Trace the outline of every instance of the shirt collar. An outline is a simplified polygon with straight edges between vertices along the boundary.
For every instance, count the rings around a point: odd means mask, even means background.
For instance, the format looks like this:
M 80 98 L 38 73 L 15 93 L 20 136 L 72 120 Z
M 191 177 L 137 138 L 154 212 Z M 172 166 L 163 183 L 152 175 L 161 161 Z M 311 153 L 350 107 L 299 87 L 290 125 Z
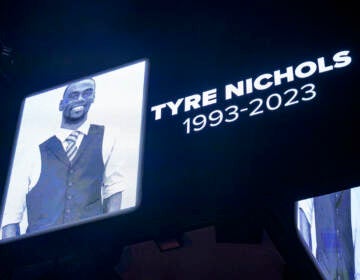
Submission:
M 74 130 L 62 128 L 59 128 L 55 135 L 61 142 L 64 142 L 65 140 L 70 134 Z M 85 121 L 81 126 L 76 129 L 76 131 L 78 131 L 83 135 L 87 135 L 89 130 L 90 124 L 88 121 Z

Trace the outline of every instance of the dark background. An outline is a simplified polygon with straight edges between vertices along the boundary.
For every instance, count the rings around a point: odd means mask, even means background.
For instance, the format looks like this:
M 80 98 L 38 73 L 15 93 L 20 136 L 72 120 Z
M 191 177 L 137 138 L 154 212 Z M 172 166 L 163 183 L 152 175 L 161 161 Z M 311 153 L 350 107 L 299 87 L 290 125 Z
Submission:
M 22 100 L 32 93 L 143 58 L 149 59 L 149 68 L 144 145 L 141 205 L 137 211 L 91 224 L 78 226 L 49 234 L 0 245 L 0 256 L 3 275 L 10 275 L 12 270 L 28 264 L 56 259 L 60 263 L 67 258 L 88 267 L 95 263 L 106 272 L 106 266 L 119 260 L 122 246 L 140 241 L 174 236 L 188 230 L 213 224 L 217 226 L 218 242 L 257 243 L 264 228 L 286 261 L 288 279 L 317 279 L 317 274 L 297 239 L 294 217 L 294 202 L 301 199 L 360 185 L 359 166 L 360 148 L 358 101 L 359 47 L 356 8 L 349 0 L 337 3 L 326 1 L 244 1 L 199 2 L 129 1 L 99 3 L 82 1 L 70 1 L 16 4 L 9 1 L 0 5 L 0 37 L 2 44 L 12 48 L 10 56 L 1 56 L 0 79 L 1 106 L 0 185 L 3 190 L 6 183 Z M 302 81 L 291 83 L 243 97 L 173 117 L 155 121 L 149 107 L 217 87 L 220 95 L 225 84 L 281 69 L 323 56 L 330 60 L 335 52 L 348 49 L 353 60 L 349 66 L 313 76 Z M 263 114 L 253 118 L 243 117 L 236 122 L 186 135 L 182 123 L 187 117 L 247 101 L 251 98 L 262 97 L 294 87 L 298 87 L 309 82 L 315 83 L 318 94 L 314 100 Z

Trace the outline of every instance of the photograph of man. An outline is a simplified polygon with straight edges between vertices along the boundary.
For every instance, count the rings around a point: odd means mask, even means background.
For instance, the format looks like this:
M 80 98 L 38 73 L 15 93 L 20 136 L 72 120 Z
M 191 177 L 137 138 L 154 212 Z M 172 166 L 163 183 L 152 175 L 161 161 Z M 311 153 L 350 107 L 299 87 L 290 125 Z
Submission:
M 112 152 L 116 152 L 114 138 L 104 133 L 105 127 L 94 124 L 90 124 L 87 120 L 87 115 L 95 98 L 95 81 L 91 79 L 85 79 L 69 85 L 66 89 L 59 105 L 59 110 L 62 114 L 62 121 L 58 133 L 39 145 L 40 162 L 33 166 L 42 166 L 37 171 L 41 174 L 32 174 L 29 178 L 29 191 L 26 196 L 26 202 L 28 218 L 27 234 L 54 226 L 74 222 L 120 209 L 121 199 L 122 181 L 120 171 L 116 169 L 117 163 L 113 162 Z M 3 238 L 19 235 L 19 222 L 15 222 L 4 226 L 2 232 Z
M 297 224 L 301 235 L 308 249 L 316 259 L 316 263 L 320 271 L 325 279 L 329 279 L 360 280 L 360 274 L 360 187 L 344 190 L 326 195 L 316 197 L 299 201 L 297 207 Z
M 24 102 L 15 150 L 1 217 L 1 239 L 7 239 L 23 235 L 42 232 L 67 226 L 112 214 L 122 213 L 134 209 L 138 201 L 137 196 L 138 192 L 142 118 L 145 74 L 145 60 L 87 78 L 84 78 L 50 90 L 26 98 Z

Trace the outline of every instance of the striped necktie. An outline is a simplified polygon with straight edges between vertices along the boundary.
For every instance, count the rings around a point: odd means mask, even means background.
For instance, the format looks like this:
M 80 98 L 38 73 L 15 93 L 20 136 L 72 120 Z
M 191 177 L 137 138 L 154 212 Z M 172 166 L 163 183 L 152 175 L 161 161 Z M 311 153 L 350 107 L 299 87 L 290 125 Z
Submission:
M 80 133 L 79 131 L 74 131 L 65 139 L 66 145 L 65 151 L 70 161 L 71 162 L 74 158 L 76 154 L 78 148 L 76 144 L 77 139 Z

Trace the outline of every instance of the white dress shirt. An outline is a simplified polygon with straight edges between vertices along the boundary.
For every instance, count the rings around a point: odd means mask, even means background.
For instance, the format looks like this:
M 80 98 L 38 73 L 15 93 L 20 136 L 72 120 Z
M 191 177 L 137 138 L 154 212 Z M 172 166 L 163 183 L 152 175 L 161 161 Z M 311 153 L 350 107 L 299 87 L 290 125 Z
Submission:
M 41 156 L 39 146 L 37 146 L 34 150 L 30 151 L 27 157 L 24 158 L 24 172 L 19 172 L 16 176 L 12 176 L 12 180 L 10 181 L 6 198 L 6 202 L 3 214 L 2 224 L 2 228 L 8 224 L 19 223 L 24 219 L 24 212 L 26 215 L 26 195 L 37 183 L 39 179 L 41 171 Z M 111 131 L 105 127 L 102 148 L 102 154 L 104 166 L 103 183 L 101 189 L 102 200 L 107 198 L 116 193 L 125 191 L 127 187 L 124 176 L 122 167 L 124 163 L 119 152 L 119 148 L 116 143 L 116 139 Z M 84 135 L 87 135 L 89 130 L 90 122 L 86 122 L 77 129 L 80 133 L 75 144 L 79 147 L 83 139 Z M 55 134 L 55 135 L 63 145 L 64 151 L 66 144 L 65 139 L 69 136 L 72 130 L 60 128 Z
M 354 259 L 355 271 L 354 280 L 360 280 L 360 187 L 355 187 L 357 188 L 352 188 L 350 193 L 351 199 L 351 218 L 352 234 L 354 249 Z M 313 198 L 309 198 L 298 202 L 298 207 L 304 211 L 305 215 L 308 220 L 310 227 L 312 246 L 312 253 L 315 258 L 316 256 L 316 234 L 315 215 Z M 298 228 L 300 231 L 300 222 L 299 211 L 298 210 L 297 221 Z

